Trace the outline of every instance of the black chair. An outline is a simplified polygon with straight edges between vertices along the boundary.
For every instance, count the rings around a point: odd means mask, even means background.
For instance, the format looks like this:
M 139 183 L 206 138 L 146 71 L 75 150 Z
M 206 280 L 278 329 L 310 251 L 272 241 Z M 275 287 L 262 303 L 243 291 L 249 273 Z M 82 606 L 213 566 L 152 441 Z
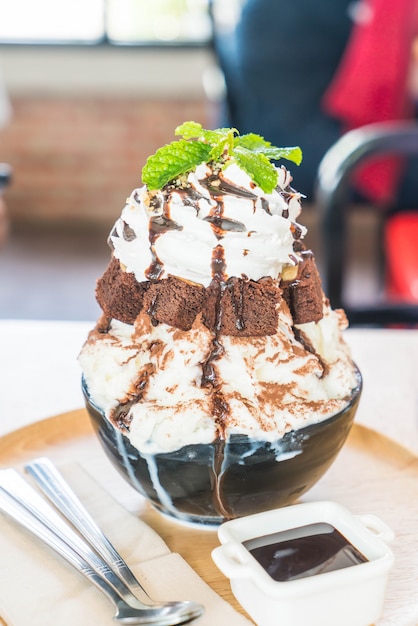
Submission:
M 320 216 L 321 254 L 321 272 L 324 290 L 334 308 L 344 307 L 351 325 L 370 325 L 381 326 L 397 324 L 413 326 L 418 324 L 418 305 L 400 302 L 380 301 L 374 305 L 352 306 L 343 298 L 344 282 L 347 277 L 348 234 L 349 207 L 351 203 L 350 182 L 353 171 L 372 157 L 390 154 L 405 155 L 418 154 L 418 123 L 382 123 L 373 124 L 348 132 L 331 147 L 324 156 L 318 168 L 315 201 Z
M 9 231 L 9 221 L 7 217 L 7 211 L 6 206 L 2 199 L 3 192 L 6 187 L 10 184 L 12 176 L 12 169 L 8 164 L 4 163 L 0 163 L 0 248 L 6 239 Z
M 1 194 L 4 188 L 10 184 L 11 180 L 12 172 L 11 168 L 8 164 L 4 163 L 0 163 L 0 194 Z

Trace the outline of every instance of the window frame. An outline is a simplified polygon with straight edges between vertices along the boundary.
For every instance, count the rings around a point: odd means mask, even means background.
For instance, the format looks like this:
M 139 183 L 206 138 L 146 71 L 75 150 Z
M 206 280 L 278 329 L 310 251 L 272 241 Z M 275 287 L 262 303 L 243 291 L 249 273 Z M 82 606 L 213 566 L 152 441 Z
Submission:
M 110 48 L 114 49 L 123 48 L 154 49 L 183 49 L 206 48 L 213 46 L 213 19 L 212 8 L 213 0 L 207 0 L 207 6 L 208 16 L 211 26 L 209 38 L 200 40 L 136 40 L 118 41 L 109 37 L 107 30 L 106 19 L 103 28 L 103 36 L 95 40 L 71 39 L 56 40 L 40 39 L 21 39 L 11 40 L 0 39 L 0 48 L 42 48 L 46 49 L 57 48 Z M 106 0 L 103 0 L 104 4 L 104 9 L 106 12 Z

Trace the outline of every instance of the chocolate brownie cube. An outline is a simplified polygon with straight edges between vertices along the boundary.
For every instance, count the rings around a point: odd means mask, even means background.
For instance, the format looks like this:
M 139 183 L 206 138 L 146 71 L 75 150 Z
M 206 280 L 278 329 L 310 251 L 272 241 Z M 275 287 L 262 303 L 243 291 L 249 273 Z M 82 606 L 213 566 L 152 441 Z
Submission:
M 138 282 L 133 273 L 124 271 L 121 267 L 118 259 L 112 257 L 110 262 L 102 277 L 98 279 L 96 287 L 96 298 L 106 317 L 116 319 L 128 324 L 133 324 L 143 305 L 143 299 L 149 285 L 148 281 Z
M 204 287 L 170 275 L 168 278 L 150 283 L 149 287 L 144 297 L 144 311 L 150 315 L 152 323 L 155 325 L 162 322 L 185 331 L 190 330 L 197 316 L 201 311 L 205 295 L 205 291 Z

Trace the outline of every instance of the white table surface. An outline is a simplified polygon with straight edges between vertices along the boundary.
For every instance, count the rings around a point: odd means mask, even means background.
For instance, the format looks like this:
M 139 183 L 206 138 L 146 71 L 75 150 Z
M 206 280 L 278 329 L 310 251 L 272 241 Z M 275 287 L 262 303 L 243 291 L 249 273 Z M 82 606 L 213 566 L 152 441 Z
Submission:
M 38 420 L 83 407 L 83 399 L 80 387 L 80 369 L 77 362 L 77 356 L 89 330 L 94 326 L 94 322 L 0 320 L 0 436 Z M 353 357 L 363 374 L 364 390 L 356 421 L 385 434 L 418 454 L 418 330 L 349 329 L 346 333 L 347 340 L 351 346 Z
M 36 321 L 14 320 L 0 320 L 0 436 L 6 433 L 39 420 L 79 408 L 83 406 L 83 398 L 80 385 L 81 371 L 77 361 L 77 357 L 89 330 L 94 326 L 94 322 Z

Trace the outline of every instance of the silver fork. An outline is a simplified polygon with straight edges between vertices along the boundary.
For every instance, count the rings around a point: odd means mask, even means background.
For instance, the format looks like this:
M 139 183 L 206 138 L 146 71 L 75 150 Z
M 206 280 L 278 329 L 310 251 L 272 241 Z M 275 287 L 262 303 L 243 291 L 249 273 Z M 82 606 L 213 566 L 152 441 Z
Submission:
M 14 469 L 0 470 L 0 510 L 41 539 L 70 563 L 112 601 L 116 609 L 115 619 L 125 624 L 147 624 L 155 626 L 172 626 L 188 622 L 202 614 L 204 608 L 194 602 L 175 602 L 146 604 L 138 600 L 122 580 L 113 572 L 105 561 L 76 533 L 69 526 Z

